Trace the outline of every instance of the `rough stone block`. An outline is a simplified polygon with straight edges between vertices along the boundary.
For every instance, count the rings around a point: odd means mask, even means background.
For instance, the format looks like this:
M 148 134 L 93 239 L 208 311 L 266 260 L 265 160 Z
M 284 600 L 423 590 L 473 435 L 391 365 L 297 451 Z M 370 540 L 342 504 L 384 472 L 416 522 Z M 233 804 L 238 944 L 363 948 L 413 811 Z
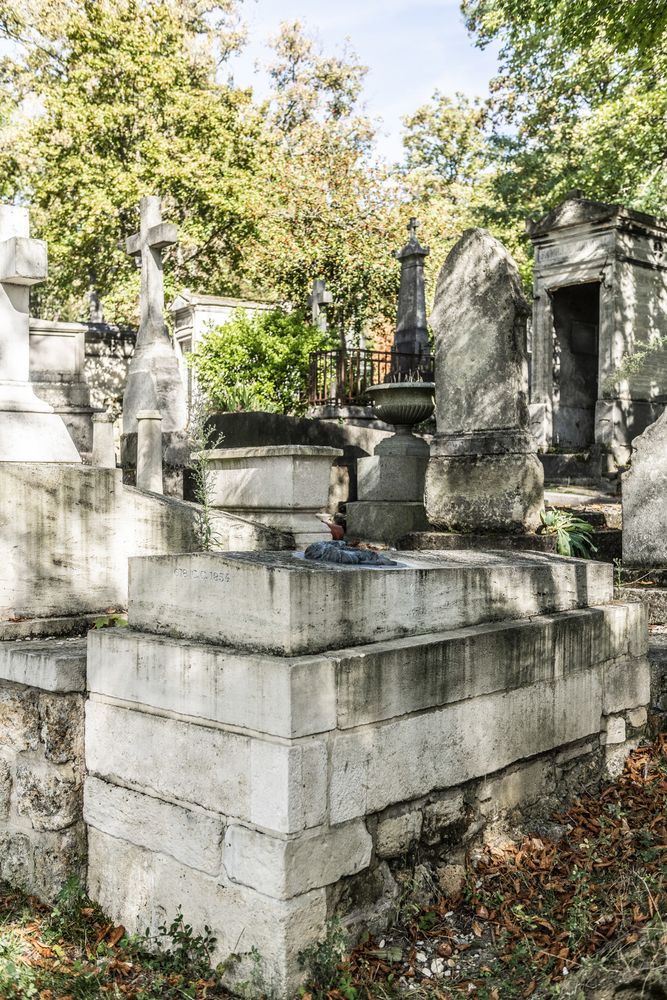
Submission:
M 625 743 L 626 738 L 626 724 L 625 719 L 621 716 L 607 716 L 602 722 L 601 744 L 605 745 Z
M 428 844 L 433 844 L 439 841 L 444 831 L 456 824 L 462 822 L 465 817 L 465 805 L 462 792 L 455 791 L 446 793 L 424 807 L 423 814 L 423 836 Z
M 0 834 L 0 880 L 30 892 L 33 885 L 34 869 L 31 842 L 28 836 L 24 833 L 9 830 Z
M 123 924 L 130 933 L 142 933 L 147 927 L 155 934 L 159 925 L 175 916 L 179 907 L 196 935 L 208 924 L 217 940 L 213 963 L 227 960 L 232 952 L 248 956 L 253 945 L 259 951 L 268 994 L 293 996 L 301 978 L 297 961 L 298 953 L 318 940 L 324 930 L 327 914 L 325 889 L 315 889 L 290 900 L 277 900 L 244 886 L 230 884 L 189 868 L 167 856 L 137 847 L 91 828 L 89 835 L 89 890 L 114 922 Z M 229 975 L 231 984 L 248 978 L 248 965 L 231 967 Z
M 83 768 L 83 718 L 84 714 L 83 697 L 79 695 L 57 695 L 40 693 L 38 697 L 38 709 L 40 721 L 40 739 L 44 746 L 44 757 L 57 765 L 75 761 Z
M 455 704 L 437 711 L 389 722 L 380 727 L 367 727 L 335 735 L 332 747 L 330 794 L 330 821 L 336 823 L 381 810 L 391 804 L 419 797 L 500 770 L 514 762 L 555 748 L 598 732 L 602 705 L 601 683 L 597 672 L 589 671 L 568 676 L 553 684 L 536 684 Z
M 246 654 L 176 639 L 150 636 L 127 629 L 107 629 L 89 632 L 88 682 L 90 691 L 158 709 L 277 736 L 292 738 L 333 729 L 336 725 L 335 666 L 329 658 L 280 659 L 263 654 Z
M 200 809 L 189 809 L 88 776 L 84 788 L 84 818 L 88 824 L 105 833 L 147 849 L 169 855 L 189 867 L 214 875 L 220 873 L 224 827 L 223 818 Z
M 36 693 L 27 689 L 9 687 L 3 684 L 0 688 L 0 746 L 16 752 L 36 749 L 39 738 L 39 725 Z
M 421 833 L 423 820 L 422 813 L 417 809 L 394 816 L 380 817 L 377 828 L 376 851 L 379 858 L 395 858 L 406 853 L 415 842 L 419 840 Z
M 9 814 L 11 798 L 12 784 L 12 776 L 10 767 L 8 761 L 0 758 L 0 818 L 6 818 Z
M 628 725 L 635 729 L 644 727 L 646 725 L 648 718 L 648 713 L 646 707 L 640 707 L 632 710 L 628 712 L 626 718 Z
M 295 556 L 272 553 L 207 553 L 130 560 L 129 620 L 132 627 L 149 632 L 187 637 L 242 648 L 296 655 L 467 626 L 493 620 L 504 620 L 607 603 L 613 594 L 611 565 L 539 554 L 459 551 L 444 555 L 401 555 L 397 567 L 364 568 L 307 562 Z
M 81 810 L 80 782 L 62 771 L 34 764 L 18 763 L 16 770 L 15 782 L 17 807 L 19 815 L 26 816 L 36 831 L 55 831 L 67 828 L 80 818 Z
M 549 760 L 541 759 L 536 761 L 523 764 L 501 775 L 485 780 L 478 798 L 487 800 L 490 807 L 481 811 L 495 815 L 510 811 L 524 805 L 529 805 L 554 791 L 555 785 L 555 776 L 553 766 Z
M 33 837 L 32 850 L 32 877 L 23 887 L 45 901 L 54 901 L 68 878 L 75 874 L 85 880 L 85 871 L 87 840 L 85 824 L 81 821 L 62 831 L 43 833 Z
M 369 866 L 372 853 L 372 840 L 363 822 L 360 820 L 334 827 L 307 831 L 295 839 L 284 840 L 238 825 L 229 826 L 225 835 L 224 858 L 225 869 L 231 881 L 249 886 L 264 894 L 280 899 L 289 899 L 311 890 L 337 882 L 341 877 L 355 874 Z

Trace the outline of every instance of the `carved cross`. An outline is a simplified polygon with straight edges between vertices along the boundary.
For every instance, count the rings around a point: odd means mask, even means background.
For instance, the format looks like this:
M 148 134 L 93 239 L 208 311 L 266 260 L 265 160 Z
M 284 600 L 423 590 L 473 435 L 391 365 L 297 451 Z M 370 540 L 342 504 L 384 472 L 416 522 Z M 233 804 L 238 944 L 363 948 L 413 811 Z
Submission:
M 326 331 L 327 327 L 326 311 L 326 307 L 333 303 L 333 297 L 331 292 L 327 290 L 323 279 L 314 279 L 312 286 L 311 294 L 308 301 L 311 308 L 312 321 L 315 326 L 322 331 Z
M 29 382 L 29 287 L 46 279 L 48 272 L 47 244 L 43 241 L 29 238 L 29 210 L 23 207 L 0 205 L 0 381 Z
M 140 201 L 140 232 L 126 239 L 126 252 L 141 261 L 140 322 L 136 345 L 139 348 L 163 339 L 169 340 L 164 320 L 164 288 L 162 254 L 164 248 L 177 242 L 177 229 L 175 225 L 162 222 L 160 200 L 159 196 L 143 196 Z
M 412 217 L 409 222 L 407 228 L 409 235 L 409 241 L 417 241 L 417 230 L 420 224 L 416 218 Z

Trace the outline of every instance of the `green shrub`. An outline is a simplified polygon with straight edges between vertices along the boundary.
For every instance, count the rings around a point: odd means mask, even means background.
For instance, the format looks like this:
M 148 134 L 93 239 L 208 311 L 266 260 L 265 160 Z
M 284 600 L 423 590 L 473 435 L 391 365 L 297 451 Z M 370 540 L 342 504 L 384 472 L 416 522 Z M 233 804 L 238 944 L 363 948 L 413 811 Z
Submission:
M 555 508 L 545 512 L 541 512 L 541 524 L 540 533 L 555 535 L 558 554 L 583 558 L 590 558 L 598 551 L 591 537 L 594 532 L 594 528 L 590 523 L 578 518 L 571 511 Z
M 240 308 L 228 322 L 207 332 L 191 357 L 198 383 L 212 408 L 222 410 L 259 410 L 293 414 L 305 412 L 309 352 L 334 346 L 330 337 L 309 324 L 299 312 L 288 313 L 279 309 L 250 315 Z

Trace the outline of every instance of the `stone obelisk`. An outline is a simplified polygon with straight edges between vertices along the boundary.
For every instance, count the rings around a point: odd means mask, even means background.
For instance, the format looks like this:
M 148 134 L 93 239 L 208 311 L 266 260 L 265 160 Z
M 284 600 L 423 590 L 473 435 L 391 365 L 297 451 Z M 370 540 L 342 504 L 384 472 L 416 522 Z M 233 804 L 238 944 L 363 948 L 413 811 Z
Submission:
M 29 238 L 29 210 L 23 207 L 0 205 L 0 461 L 78 463 L 82 460 L 62 419 L 50 406 L 36 396 L 29 377 L 29 290 L 31 285 L 44 281 L 48 272 L 47 244 L 43 241 Z
M 414 355 L 421 356 L 430 354 L 425 301 L 424 270 L 424 262 L 431 248 L 422 246 L 417 237 L 418 221 L 412 217 L 408 226 L 409 239 L 405 246 L 394 254 L 401 264 L 401 268 L 397 318 L 394 338 L 395 366 L 399 371 L 408 371 L 415 368 Z M 412 355 L 407 357 L 401 355 Z

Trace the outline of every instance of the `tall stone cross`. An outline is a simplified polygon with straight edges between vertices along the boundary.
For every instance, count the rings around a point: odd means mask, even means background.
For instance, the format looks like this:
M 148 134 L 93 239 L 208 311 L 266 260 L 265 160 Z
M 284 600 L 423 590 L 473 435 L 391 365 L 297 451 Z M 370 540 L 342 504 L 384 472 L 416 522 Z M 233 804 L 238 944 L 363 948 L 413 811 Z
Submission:
M 427 325 L 424 280 L 424 260 L 430 252 L 430 248 L 421 246 L 417 237 L 418 220 L 412 217 L 407 227 L 409 236 L 408 243 L 394 255 L 401 262 L 401 270 L 397 317 L 393 348 L 400 354 L 419 355 L 429 354 L 429 343 Z M 414 366 L 409 358 L 396 358 L 398 370 L 408 370 Z
M 80 462 L 80 456 L 62 420 L 51 407 L 36 396 L 29 375 L 29 287 L 45 280 L 48 272 L 47 244 L 43 241 L 29 238 L 29 211 L 26 207 L 0 205 L 0 461 L 47 462 Z
M 143 196 L 140 201 L 140 231 L 126 240 L 126 252 L 141 261 L 140 321 L 135 350 L 130 365 L 123 401 L 123 433 L 137 432 L 137 413 L 143 410 L 159 410 L 162 417 L 162 429 L 166 432 L 184 430 L 187 420 L 185 392 L 177 360 L 164 319 L 164 288 L 162 250 L 177 242 L 177 226 L 162 221 L 160 198 L 156 196 Z
M 314 279 L 312 286 L 311 294 L 308 301 L 311 308 L 312 322 L 320 331 L 325 332 L 327 327 L 326 307 L 332 304 L 333 300 L 332 293 L 326 289 L 325 281 L 322 279 Z

